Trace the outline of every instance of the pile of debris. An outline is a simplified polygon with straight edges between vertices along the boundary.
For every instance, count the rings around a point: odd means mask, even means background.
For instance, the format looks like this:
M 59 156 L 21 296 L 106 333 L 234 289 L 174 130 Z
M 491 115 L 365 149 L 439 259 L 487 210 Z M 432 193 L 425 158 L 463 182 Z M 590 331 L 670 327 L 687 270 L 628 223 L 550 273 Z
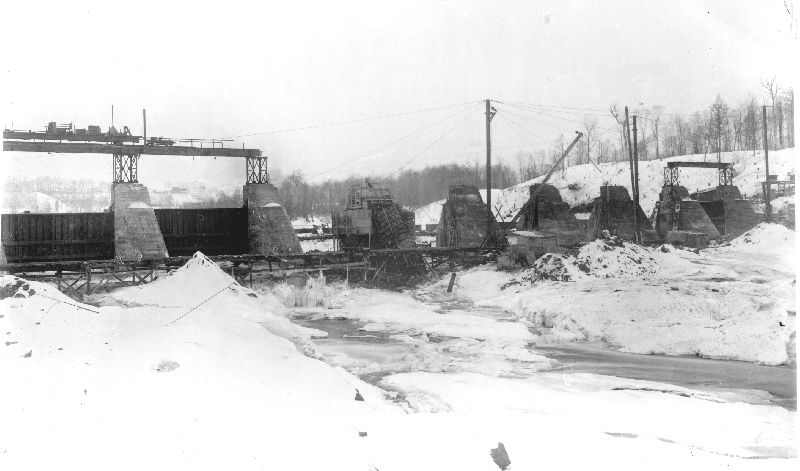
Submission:
M 578 249 L 573 249 L 560 253 L 548 253 L 534 261 L 530 269 L 524 271 L 506 286 L 521 285 L 525 286 L 541 280 L 560 281 L 573 281 L 589 278 L 629 278 L 658 273 L 662 268 L 659 258 L 659 250 L 626 242 L 616 236 L 590 242 Z

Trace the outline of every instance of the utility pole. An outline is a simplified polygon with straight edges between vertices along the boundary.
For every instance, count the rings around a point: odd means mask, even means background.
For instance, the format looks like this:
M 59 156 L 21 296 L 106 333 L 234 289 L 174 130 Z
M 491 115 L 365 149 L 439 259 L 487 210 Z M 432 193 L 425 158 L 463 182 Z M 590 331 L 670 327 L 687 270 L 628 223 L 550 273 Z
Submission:
M 768 147 L 767 118 L 767 114 L 766 105 L 762 106 L 763 130 L 764 155 L 765 161 L 766 184 L 765 199 L 765 220 L 770 223 L 772 219 L 771 196 L 771 186 L 769 170 Z
M 143 149 L 142 154 L 145 151 L 147 143 L 147 137 L 146 116 L 146 111 L 143 107 L 142 114 L 143 112 Z
M 634 214 L 635 227 L 634 238 L 636 242 L 641 243 L 640 224 L 638 219 L 639 197 L 639 185 L 638 162 L 638 147 L 637 124 L 637 117 L 635 114 L 632 119 L 633 121 L 633 149 L 634 179 L 635 187 L 633 196 L 634 206 L 633 210 Z
M 491 105 L 491 100 L 486 98 L 485 103 L 486 127 L 486 190 L 487 218 L 486 237 L 490 237 L 495 220 L 494 214 L 492 209 L 491 176 L 491 128 L 490 124 L 492 119 L 496 113 L 496 111 Z
M 626 105 L 625 110 L 625 132 L 628 152 L 631 180 L 631 195 L 632 199 L 635 198 L 636 188 L 634 163 L 630 129 L 630 124 L 628 108 Z M 633 206 L 633 217 L 632 221 L 633 223 L 634 241 L 636 238 L 636 233 L 638 229 L 638 215 L 637 208 Z

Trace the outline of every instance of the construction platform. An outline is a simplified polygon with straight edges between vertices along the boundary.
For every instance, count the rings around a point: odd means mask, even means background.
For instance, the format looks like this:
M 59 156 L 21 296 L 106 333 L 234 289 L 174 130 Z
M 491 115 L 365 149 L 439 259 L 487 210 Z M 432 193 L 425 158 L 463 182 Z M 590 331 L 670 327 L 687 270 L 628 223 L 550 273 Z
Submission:
M 373 249 L 363 248 L 355 250 L 278 255 L 245 254 L 209 256 L 240 283 L 252 285 L 253 281 L 263 279 L 274 281 L 321 272 L 338 275 L 354 281 L 361 278 L 368 282 L 379 280 L 398 279 L 443 265 L 458 263 L 472 264 L 483 262 L 487 254 L 498 251 L 498 247 L 481 247 L 475 246 L 446 248 L 428 247 Z M 63 292 L 69 295 L 79 297 L 113 286 L 135 285 L 150 282 L 157 278 L 159 272 L 167 272 L 183 266 L 192 256 L 178 256 L 155 261 L 123 262 L 116 260 L 67 260 L 40 262 L 7 263 L 0 265 L 0 272 L 19 275 L 29 279 L 52 282 Z M 391 267 L 405 267 L 402 273 Z

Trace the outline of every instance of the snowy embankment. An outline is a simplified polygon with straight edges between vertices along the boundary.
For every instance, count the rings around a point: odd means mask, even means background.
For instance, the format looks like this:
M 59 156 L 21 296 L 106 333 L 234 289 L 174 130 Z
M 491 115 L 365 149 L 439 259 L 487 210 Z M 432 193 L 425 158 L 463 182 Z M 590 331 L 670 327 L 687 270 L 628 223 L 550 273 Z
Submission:
M 75 302 L 49 285 L 1 276 L 0 323 L 6 340 L 0 359 L 3 386 L 0 390 L 0 469 L 322 469 L 368 469 L 368 459 L 359 451 L 364 416 L 386 410 L 380 394 L 350 375 L 300 353 L 297 347 L 316 331 L 294 325 L 278 314 L 280 302 L 238 286 L 209 259 L 199 255 L 179 270 L 148 285 L 123 289 L 111 294 L 119 305 L 98 307 Z M 353 400 L 358 387 L 367 402 Z
M 541 258 L 529 269 L 514 273 L 496 273 L 485 267 L 471 270 L 457 279 L 455 291 L 482 305 L 499 306 L 531 322 L 539 333 L 534 342 L 541 345 L 563 342 L 600 340 L 629 352 L 649 354 L 690 354 L 722 359 L 733 359 L 778 365 L 793 361 L 795 323 L 793 258 L 795 233 L 777 224 L 761 224 L 724 247 L 712 248 L 696 253 L 671 247 L 650 248 L 598 240 L 585 245 L 575 254 L 549 254 Z
M 464 312 L 441 315 L 400 294 L 363 290 L 336 290 L 319 282 L 307 296 L 283 291 L 283 300 L 295 304 L 322 305 L 327 316 L 360 319 L 415 344 L 418 360 L 403 359 L 417 369 L 383 378 L 381 390 L 312 357 L 319 332 L 289 323 L 277 297 L 240 287 L 207 258 L 198 254 L 184 267 L 148 285 L 125 288 L 92 299 L 102 307 L 75 302 L 51 286 L 10 276 L 0 277 L 0 328 L 6 339 L 0 355 L 3 386 L 0 390 L 0 469 L 184 469 L 485 470 L 496 469 L 488 451 L 503 441 L 515 469 L 584 468 L 605 462 L 620 470 L 646 467 L 724 469 L 747 467 L 786 469 L 796 460 L 753 460 L 748 458 L 795 458 L 793 413 L 783 408 L 733 402 L 712 394 L 657 383 L 583 374 L 503 375 L 503 365 L 542 361 L 538 355 L 519 358 L 521 346 L 533 337 L 519 318 L 484 318 Z M 453 364 L 444 354 L 450 347 L 466 354 L 461 364 Z M 495 374 L 476 374 L 480 367 Z
M 604 184 L 625 186 L 629 191 L 631 186 L 629 165 L 626 161 L 609 163 L 576 165 L 554 173 L 549 183 L 558 189 L 564 201 L 571 206 L 588 203 L 600 195 L 600 187 Z M 716 155 L 696 154 L 666 158 L 662 160 L 639 161 L 640 206 L 650 216 L 664 182 L 663 171 L 669 161 L 716 162 Z M 721 161 L 733 163 L 735 175 L 733 182 L 747 198 L 761 194 L 761 182 L 765 180 L 765 171 L 763 151 L 751 152 L 738 151 L 722 153 Z M 493 191 L 493 205 L 504 220 L 510 220 L 528 200 L 530 186 L 543 180 L 542 176 L 506 189 Z M 718 185 L 717 169 L 691 169 L 681 169 L 679 182 L 691 192 L 710 189 Z M 779 180 L 786 180 L 788 173 L 793 172 L 797 154 L 794 148 L 770 152 L 770 173 L 778 176 Z M 416 209 L 417 224 L 438 223 L 444 199 Z M 485 189 L 481 193 L 485 199 Z

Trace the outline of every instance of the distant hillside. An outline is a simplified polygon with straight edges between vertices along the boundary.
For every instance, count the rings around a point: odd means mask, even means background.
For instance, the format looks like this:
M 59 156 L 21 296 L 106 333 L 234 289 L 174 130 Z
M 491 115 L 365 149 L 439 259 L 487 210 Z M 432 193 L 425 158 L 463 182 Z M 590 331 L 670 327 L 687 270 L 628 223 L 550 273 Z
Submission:
M 630 173 L 628 161 L 599 164 L 596 168 L 593 164 L 576 165 L 554 174 L 549 183 L 558 188 L 564 201 L 572 206 L 590 202 L 599 195 L 601 185 L 608 183 L 625 187 L 630 191 Z M 716 155 L 698 154 L 666 158 L 662 160 L 639 161 L 640 204 L 647 215 L 652 212 L 664 182 L 663 171 L 668 161 L 716 161 Z M 722 153 L 722 161 L 733 163 L 735 175 L 734 183 L 745 197 L 752 197 L 761 193 L 761 183 L 765 178 L 763 151 L 751 152 L 738 151 Z M 502 190 L 493 190 L 493 207 L 503 220 L 510 220 L 528 200 L 530 185 L 544 180 L 542 176 Z M 718 185 L 718 175 L 716 169 L 680 169 L 680 183 L 690 191 L 708 189 Z M 795 148 L 770 151 L 770 173 L 782 180 L 786 178 L 788 173 L 793 172 L 796 155 Z M 438 223 L 444 200 L 438 200 L 415 210 L 417 224 L 429 224 Z M 485 198 L 485 190 L 481 190 L 481 196 Z

